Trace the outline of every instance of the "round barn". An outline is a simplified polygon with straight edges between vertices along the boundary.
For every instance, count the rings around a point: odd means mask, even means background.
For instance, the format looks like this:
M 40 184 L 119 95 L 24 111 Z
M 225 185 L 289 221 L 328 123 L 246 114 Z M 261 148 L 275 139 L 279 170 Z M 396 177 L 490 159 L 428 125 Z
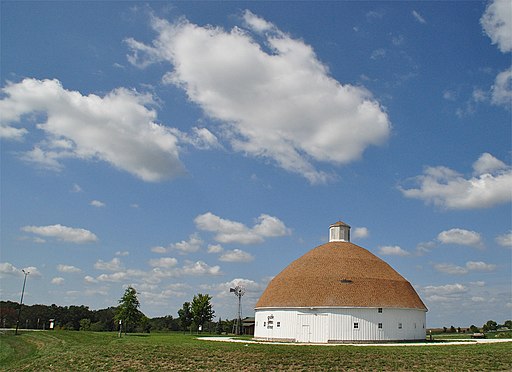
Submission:
M 340 221 L 329 227 L 329 242 L 313 249 L 290 264 L 271 281 L 255 306 L 255 338 L 267 340 L 315 343 L 373 342 L 404 340 L 425 340 L 426 307 L 410 283 L 385 262 L 367 250 L 350 242 L 350 226 Z

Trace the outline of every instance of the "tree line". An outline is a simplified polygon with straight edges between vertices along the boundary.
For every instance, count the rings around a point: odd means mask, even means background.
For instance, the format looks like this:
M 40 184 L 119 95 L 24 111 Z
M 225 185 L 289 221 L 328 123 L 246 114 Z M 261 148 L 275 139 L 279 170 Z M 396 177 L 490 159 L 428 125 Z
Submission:
M 207 294 L 198 294 L 193 297 L 192 301 L 184 303 L 182 308 L 178 312 L 178 317 L 168 315 L 161 317 L 149 318 L 139 310 L 140 304 L 137 295 L 137 291 L 132 287 L 128 287 L 121 298 L 117 307 L 110 307 L 98 310 L 92 310 L 87 306 L 59 306 L 55 304 L 49 305 L 22 305 L 21 314 L 19 303 L 10 301 L 0 301 L 0 327 L 7 328 L 14 328 L 20 314 L 19 329 L 50 329 L 50 320 L 54 320 L 54 329 L 82 331 L 116 331 L 120 329 L 124 332 L 174 331 L 193 332 L 213 332 L 220 333 L 232 331 L 234 320 L 228 320 L 213 322 L 215 312 L 211 303 L 212 297 Z

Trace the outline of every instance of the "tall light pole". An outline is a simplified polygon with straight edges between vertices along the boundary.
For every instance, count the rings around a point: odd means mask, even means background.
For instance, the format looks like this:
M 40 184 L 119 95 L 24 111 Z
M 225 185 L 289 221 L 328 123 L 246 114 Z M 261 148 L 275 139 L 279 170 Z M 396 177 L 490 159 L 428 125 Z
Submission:
M 16 336 L 18 334 L 19 322 L 20 321 L 21 309 L 23 304 L 23 300 L 25 287 L 27 275 L 31 273 L 27 271 L 26 272 L 23 268 L 22 271 L 24 275 L 24 279 L 23 284 L 21 297 L 19 311 L 18 310 L 18 315 L 16 323 L 16 327 L 15 334 Z

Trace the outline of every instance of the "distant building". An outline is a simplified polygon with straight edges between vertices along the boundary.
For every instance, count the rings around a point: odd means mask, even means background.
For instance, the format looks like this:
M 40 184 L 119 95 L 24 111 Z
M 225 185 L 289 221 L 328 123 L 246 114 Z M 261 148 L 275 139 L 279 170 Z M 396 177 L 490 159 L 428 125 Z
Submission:
M 268 340 L 319 343 L 370 342 L 400 340 L 424 340 L 426 335 L 425 325 L 427 309 L 411 284 L 385 262 L 367 250 L 350 242 L 350 226 L 340 221 L 329 227 L 329 242 L 313 249 L 289 265 L 272 280 L 255 306 L 255 338 Z

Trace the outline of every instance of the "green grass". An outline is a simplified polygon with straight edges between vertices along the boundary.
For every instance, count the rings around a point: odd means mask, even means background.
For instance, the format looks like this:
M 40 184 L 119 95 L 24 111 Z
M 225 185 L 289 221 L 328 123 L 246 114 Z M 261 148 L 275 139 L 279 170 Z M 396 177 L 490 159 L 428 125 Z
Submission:
M 0 371 L 82 371 L 86 370 L 133 371 L 171 370 L 182 371 L 322 371 L 326 370 L 349 371 L 480 371 L 510 371 L 512 367 L 511 343 L 487 344 L 399 347 L 316 346 L 272 345 L 216 342 L 197 340 L 194 335 L 173 334 L 130 335 L 120 338 L 114 333 L 59 331 L 47 332 L 23 332 L 16 337 L 12 332 L 0 334 Z

